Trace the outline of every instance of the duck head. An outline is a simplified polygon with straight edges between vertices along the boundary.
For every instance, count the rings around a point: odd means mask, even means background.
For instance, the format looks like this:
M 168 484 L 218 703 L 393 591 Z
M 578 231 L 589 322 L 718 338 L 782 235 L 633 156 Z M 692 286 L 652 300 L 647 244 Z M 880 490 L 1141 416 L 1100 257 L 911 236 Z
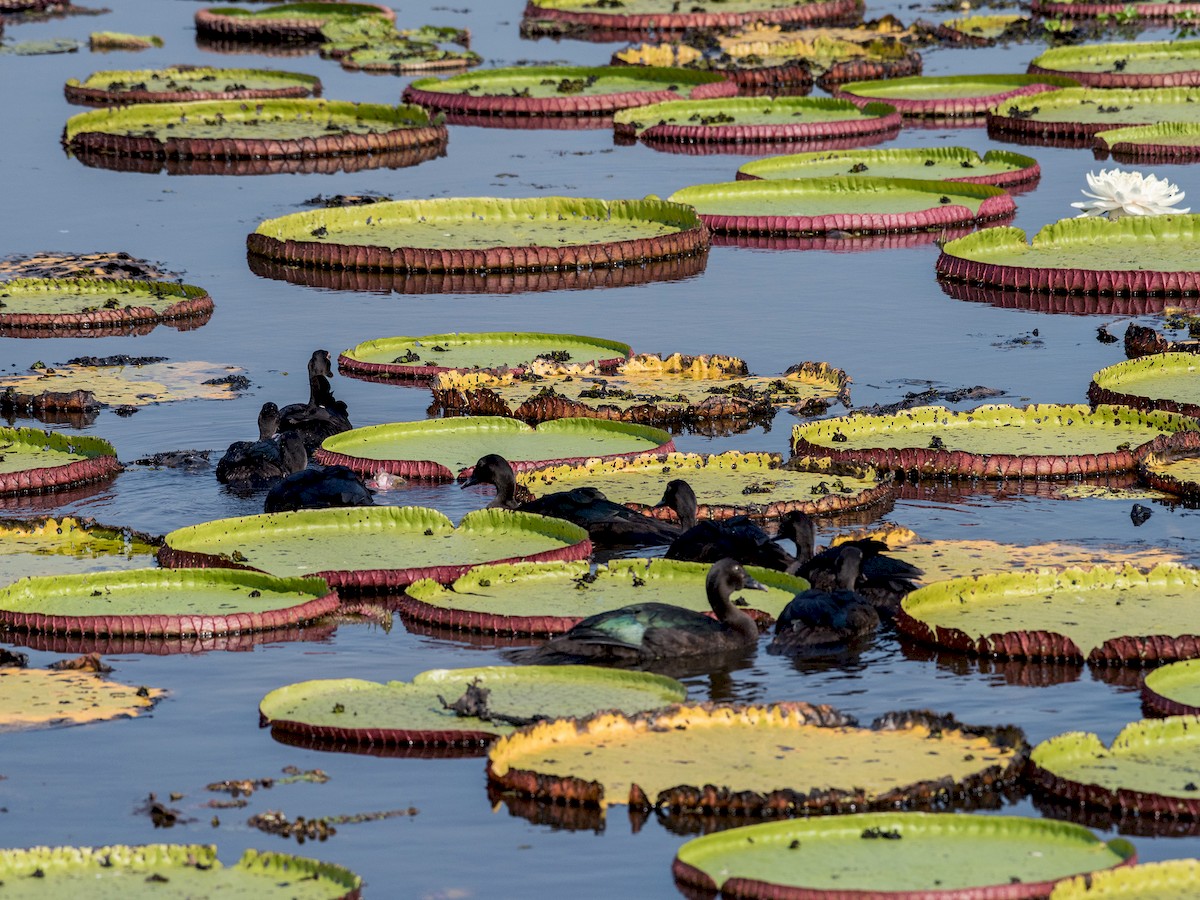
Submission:
M 815 549 L 815 540 L 816 532 L 815 525 L 810 516 L 802 511 L 794 510 L 785 514 L 780 521 L 778 533 L 776 539 L 791 539 L 796 545 L 796 558 L 798 562 L 806 562 L 813 557 Z
M 273 438 L 278 430 L 279 410 L 276 404 L 272 402 L 265 402 L 261 408 L 258 416 L 259 440 L 264 441 Z
M 712 565 L 706 578 L 706 591 L 710 605 L 720 621 L 730 627 L 756 639 L 758 635 L 758 626 L 748 614 L 733 603 L 730 595 L 741 590 L 768 590 L 765 586 L 752 577 L 738 561 L 728 557 L 720 560 Z
M 497 454 L 487 454 L 477 460 L 470 475 L 460 484 L 461 489 L 480 484 L 489 484 L 494 486 L 497 492 L 494 500 L 488 506 L 492 508 L 506 507 L 514 503 L 516 480 L 515 472 L 508 460 Z
M 655 508 L 665 507 L 674 510 L 683 529 L 688 529 L 694 526 L 697 521 L 698 502 L 694 491 L 688 482 L 682 479 L 676 479 L 668 482 L 662 498 L 655 506 Z

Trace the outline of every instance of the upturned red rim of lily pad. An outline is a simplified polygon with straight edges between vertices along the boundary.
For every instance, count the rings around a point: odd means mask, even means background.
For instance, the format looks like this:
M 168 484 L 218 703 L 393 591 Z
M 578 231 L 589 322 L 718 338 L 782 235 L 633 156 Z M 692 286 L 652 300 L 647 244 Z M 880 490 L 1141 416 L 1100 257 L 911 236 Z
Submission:
M 85 105 L 104 106 L 118 104 L 226 100 L 302 98 L 321 95 L 322 85 L 317 77 L 304 74 L 271 70 L 235 69 L 195 66 L 180 66 L 169 69 L 98 72 L 83 81 L 72 78 L 64 84 L 64 95 L 68 102 Z M 111 81 L 126 77 L 132 82 L 168 79 L 179 76 L 193 84 L 196 88 L 158 91 L 131 86 L 126 89 L 89 87 L 88 82 L 101 76 L 109 76 Z M 236 85 L 237 78 L 273 79 L 279 83 L 276 87 L 262 86 L 254 88 Z M 205 90 L 204 81 L 197 76 L 231 79 L 235 84 L 220 89 Z
M 129 326 L 210 317 L 214 306 L 212 299 L 204 289 L 190 285 L 166 282 L 84 278 L 73 279 L 23 278 L 0 283 L 0 292 L 9 302 L 0 308 L 0 335 L 15 336 L 28 329 L 36 333 L 63 336 L 93 334 L 109 328 L 123 334 Z M 80 299 L 80 310 L 74 311 L 36 313 L 30 312 L 5 312 L 16 304 L 12 295 L 36 297 L 39 293 L 58 293 L 77 294 Z M 85 307 L 88 293 L 128 294 L 133 302 L 129 305 Z M 158 309 L 146 304 L 136 305 L 138 294 L 159 299 L 164 297 L 173 298 L 166 306 Z
M 978 116 L 1007 99 L 1052 91 L 1079 84 L 1072 78 L 1049 74 L 1044 76 L 1022 75 L 980 75 L 926 76 L 846 83 L 831 90 L 832 95 L 864 107 L 872 102 L 891 104 L 902 116 L 938 118 Z M 991 92 L 962 96 L 953 89 L 963 85 L 979 85 L 993 88 Z M 930 94 L 925 97 L 905 97 L 896 92 L 910 88 Z M 946 93 L 938 94 L 944 85 Z
M 1033 75 L 1065 75 L 1086 87 L 1115 88 L 1195 87 L 1200 85 L 1200 42 L 1171 41 L 1147 43 L 1119 43 L 1051 48 L 1033 60 L 1026 70 Z M 1181 60 L 1190 58 L 1191 66 L 1159 72 L 1131 72 L 1125 70 L 1130 58 L 1164 56 L 1169 55 Z M 1094 67 L 1102 62 L 1110 69 L 1097 72 Z
M 1193 480 L 1171 472 L 1171 464 L 1185 459 L 1190 460 L 1200 457 L 1200 433 L 1179 432 L 1175 434 L 1160 436 L 1146 446 L 1138 462 L 1137 471 L 1140 479 L 1155 489 L 1189 500 L 1200 500 L 1200 478 Z
M 1074 18 L 1095 18 L 1101 16 L 1129 15 L 1130 11 L 1140 19 L 1170 19 L 1182 12 L 1200 13 L 1200 3 L 1192 2 L 1155 2 L 1130 4 L 1118 2 L 1079 2 L 1072 0 L 1065 2 L 1055 2 L 1055 0 L 1032 0 L 1031 11 L 1036 15 L 1053 18 L 1057 17 Z
M 1153 389 L 1153 378 L 1156 374 L 1166 378 L 1200 378 L 1200 362 L 1194 353 L 1165 353 L 1129 359 L 1100 370 L 1092 376 L 1087 393 L 1089 402 L 1095 405 L 1106 404 L 1146 410 L 1155 409 L 1200 418 L 1200 403 L 1142 392 L 1133 389 L 1141 386 L 1141 390 L 1159 393 L 1170 388 Z
M 338 0 L 324 4 L 281 4 L 285 6 L 296 5 L 296 15 L 285 18 L 255 18 L 230 13 L 242 13 L 242 8 L 205 8 L 196 12 L 194 18 L 197 34 L 205 38 L 229 41 L 282 43 L 319 41 L 323 38 L 322 27 L 327 23 L 327 17 L 312 13 L 305 14 L 304 6 L 326 5 L 335 11 Z M 389 21 L 395 21 L 395 12 L 388 6 L 356 2 L 344 4 L 344 11 L 338 11 L 340 16 L 355 11 L 361 15 L 379 16 Z
M 304 641 L 315 642 L 328 641 L 338 628 L 337 622 L 323 619 L 301 624 L 252 631 L 201 635 L 197 634 L 168 636 L 135 634 L 89 635 L 35 632 L 10 632 L 5 639 L 16 645 L 38 651 L 69 655 L 99 654 L 104 656 L 132 654 L 160 656 L 214 652 L 248 652 L 263 644 Z
M 701 11 L 697 12 L 671 11 L 667 6 L 662 13 L 626 13 L 597 9 L 570 9 L 569 6 L 583 7 L 582 3 L 528 0 L 523 15 L 525 22 L 535 28 L 538 22 L 546 22 L 557 26 L 571 25 L 608 31 L 643 32 L 680 31 L 695 28 L 728 28 L 756 22 L 797 26 L 817 26 L 859 22 L 862 15 L 862 0 L 806 0 L 791 6 L 734 12 Z
M 1094 151 L 1100 158 L 1109 153 L 1120 162 L 1153 163 L 1184 163 L 1200 160 L 1200 124 L 1174 122 L 1145 126 L 1137 126 L 1098 132 L 1094 137 Z
M 103 439 L 86 435 L 69 435 L 59 432 L 49 432 L 31 428 L 0 428 L 0 441 L 10 445 L 25 445 L 26 449 L 43 450 L 49 454 L 78 455 L 86 457 L 56 464 L 51 459 L 48 465 L 36 465 L 14 471 L 0 472 L 0 496 L 47 493 L 112 478 L 122 470 L 113 446 Z
M 944 293 L 951 298 L 968 302 L 984 303 L 1000 308 L 1069 315 L 1098 315 L 1137 316 L 1158 313 L 1173 302 L 1172 297 L 1161 295 L 1127 295 L 1070 293 L 1059 291 L 980 286 L 939 276 L 938 283 Z
M 913 166 L 910 177 L 917 176 L 930 160 L 950 164 L 956 162 L 966 169 L 982 164 L 1002 164 L 1010 166 L 1007 170 L 981 175 L 965 175 L 958 177 L 942 177 L 944 181 L 995 185 L 1006 189 L 1038 181 L 1042 175 L 1039 163 L 1030 157 L 1004 150 L 988 150 L 983 156 L 965 147 L 938 147 L 934 148 L 916 148 L 854 149 L 843 151 L 815 151 L 764 158 L 744 164 L 737 171 L 736 180 L 751 180 L 780 177 L 819 177 L 803 175 L 805 164 L 819 165 L 838 160 L 852 166 L 861 162 L 870 168 L 870 164 L 904 163 Z
M 1029 140 L 1054 146 L 1075 147 L 1090 146 L 1096 133 L 1120 128 L 1157 124 L 1169 120 L 1169 116 L 1151 113 L 1156 103 L 1191 104 L 1200 100 L 1200 87 L 1169 87 L 1136 89 L 1077 87 L 1066 87 L 1055 91 L 1012 98 L 1012 103 L 1003 102 L 987 111 L 988 134 Z M 1092 115 L 1097 110 L 1112 116 L 1111 121 L 1094 121 Z
M 377 152 L 327 156 L 250 157 L 245 158 L 229 157 L 204 158 L 190 157 L 150 157 L 124 156 L 84 151 L 72 151 L 78 161 L 86 167 L 113 171 L 151 175 L 165 172 L 170 175 L 199 176 L 221 175 L 236 176 L 250 176 L 280 174 L 324 174 L 351 173 L 370 170 L 407 168 L 446 155 L 446 145 L 436 143 L 407 149 L 385 150 Z

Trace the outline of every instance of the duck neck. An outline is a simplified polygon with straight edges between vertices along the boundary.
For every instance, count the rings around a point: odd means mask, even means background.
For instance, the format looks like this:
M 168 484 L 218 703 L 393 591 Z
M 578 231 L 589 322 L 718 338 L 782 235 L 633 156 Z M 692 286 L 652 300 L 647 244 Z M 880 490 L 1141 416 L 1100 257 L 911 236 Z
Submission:
M 731 630 L 739 634 L 748 642 L 756 641 L 759 636 L 758 625 L 751 616 L 732 602 L 728 590 L 723 586 L 709 586 L 708 593 L 709 603 L 719 621 Z
M 515 474 L 512 469 L 496 471 L 492 482 L 496 489 L 496 494 L 493 500 L 488 504 L 488 508 L 516 509 L 519 505 L 516 500 L 516 481 Z
M 259 441 L 267 441 L 274 437 L 278 429 L 278 415 L 260 415 L 258 422 L 259 428 Z

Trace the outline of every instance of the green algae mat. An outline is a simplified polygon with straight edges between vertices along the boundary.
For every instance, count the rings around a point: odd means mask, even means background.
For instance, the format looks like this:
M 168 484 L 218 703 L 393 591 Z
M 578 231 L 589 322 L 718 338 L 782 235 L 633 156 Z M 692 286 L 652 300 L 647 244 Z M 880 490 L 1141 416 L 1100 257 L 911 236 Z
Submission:
M 669 200 L 693 205 L 706 224 L 716 232 L 738 234 L 822 233 L 834 230 L 866 234 L 899 231 L 921 231 L 974 224 L 1014 214 L 1016 206 L 1010 194 L 992 185 L 854 176 L 822 179 L 750 180 L 688 186 L 674 193 Z
M 988 131 L 1044 137 L 1053 136 L 1075 139 L 1089 138 L 1097 132 L 1130 126 L 1170 122 L 1199 123 L 1200 115 L 1197 105 L 1200 100 L 1200 88 L 1184 87 L 1172 88 L 1112 89 L 1078 87 L 1061 89 L 1053 92 L 1009 98 L 988 112 Z
M 1200 893 L 1200 861 L 1193 859 L 1176 859 L 1163 862 L 1150 863 L 1095 873 L 1070 879 L 1059 883 L 1050 894 L 1050 900 L 1175 900 L 1180 897 Z
M 1088 400 L 1094 404 L 1108 404 L 1128 406 L 1143 409 L 1157 409 L 1181 413 L 1191 416 L 1200 416 L 1200 357 L 1190 353 L 1163 353 L 1124 361 L 1105 368 L 1093 375 L 1088 390 Z
M 1196 261 L 1200 243 L 1200 216 L 1179 214 L 1145 217 L 1127 216 L 1112 220 L 1096 217 L 1064 219 L 1043 227 L 1028 244 L 1023 229 L 997 226 L 944 243 L 935 267 L 940 279 L 1035 292 L 1066 291 L 1079 293 L 1168 295 L 1200 291 L 1200 268 Z
M 1030 779 L 1039 789 L 1090 807 L 1108 809 L 1113 815 L 1140 814 L 1157 818 L 1194 820 L 1200 817 L 1200 766 L 1197 762 L 1200 745 L 1200 719 L 1195 716 L 1174 716 L 1163 719 L 1145 719 L 1127 724 L 1107 748 L 1094 733 L 1068 732 L 1037 744 L 1030 756 Z
M 201 288 L 189 285 L 150 281 L 82 278 L 19 278 L 0 283 L 0 334 L 7 336 L 43 336 L 50 333 L 61 333 L 65 336 L 80 335 L 113 327 L 202 317 L 211 313 L 213 306 L 212 298 Z
M 1147 673 L 1142 683 L 1142 697 L 1144 706 L 1154 714 L 1167 716 L 1174 715 L 1200 715 L 1200 659 L 1190 659 L 1165 665 Z
M 1190 417 L 1155 410 L 1143 411 L 1114 406 L 1059 405 L 1045 404 L 1021 408 L 1004 405 L 986 405 L 964 413 L 941 407 L 918 407 L 890 415 L 849 416 L 794 426 L 792 439 L 793 453 L 814 456 L 826 455 L 838 461 L 855 462 L 923 477 L 1060 477 L 1132 470 L 1136 462 L 1135 449 L 1166 433 L 1200 430 L 1200 423 Z
M 1139 126 L 1097 132 L 1094 136 L 1095 147 L 1098 151 L 1110 153 L 1114 158 L 1124 162 L 1164 163 L 1193 161 L 1200 158 L 1200 123 L 1187 123 L 1169 122 L 1155 125 Z
M 166 69 L 110 70 L 96 72 L 82 80 L 69 78 L 63 91 L 69 102 L 90 105 L 104 105 L 132 103 L 294 98 L 321 94 L 321 81 L 313 75 L 267 70 L 185 66 Z
M 430 579 L 410 584 L 398 607 L 405 616 L 444 628 L 489 633 L 550 635 L 564 633 L 588 616 L 636 603 L 660 602 L 707 614 L 711 609 L 704 587 L 710 564 L 660 559 L 615 560 L 592 571 L 586 561 L 559 563 L 526 563 L 476 567 L 446 587 Z M 750 566 L 747 571 L 768 590 L 736 593 L 734 603 L 747 608 L 761 624 L 770 625 L 794 596 L 810 587 L 804 579 Z
M 770 157 L 746 163 L 738 169 L 737 176 L 741 180 L 767 179 L 834 178 L 844 176 L 860 175 L 868 177 L 980 183 L 1007 187 L 1037 181 L 1040 177 L 1040 167 L 1034 158 L 1004 150 L 989 150 L 982 157 L 975 151 L 960 147 L 934 148 L 868 149 L 811 152 Z
M 358 472 L 369 474 L 384 472 L 422 480 L 449 481 L 460 475 L 484 454 L 499 453 L 519 470 L 541 462 L 583 461 L 588 459 L 675 450 L 670 433 L 649 426 L 584 418 L 570 418 L 544 422 L 535 428 L 513 419 L 495 416 L 469 416 L 453 419 L 395 423 L 354 429 L 326 439 L 315 458 L 324 465 L 345 465 Z
M 286 854 L 248 849 L 235 865 L 226 867 L 218 860 L 215 845 L 144 845 L 140 846 L 66 847 L 0 850 L 0 878 L 4 883 L 4 896 L 13 900 L 42 900 L 55 897 L 84 896 L 98 900 L 151 897 L 169 900 L 203 897 L 249 897 L 294 900 L 351 900 L 360 896 L 361 879 L 343 867 Z
M 591 268 L 701 254 L 707 251 L 708 239 L 702 223 L 690 207 L 653 198 L 625 200 L 555 197 L 506 199 L 481 197 L 381 202 L 365 207 L 322 209 L 265 220 L 246 240 L 251 253 L 284 263 L 352 269 L 416 272 L 481 272 L 555 269 L 565 266 Z
M 1108 88 L 1188 87 L 1200 85 L 1200 41 L 1136 42 L 1096 44 L 1078 47 L 1053 47 L 1034 59 L 1028 67 L 1031 74 L 1053 73 L 1074 78 L 1081 86 Z
M 13 668 L 0 668 L 0 734 L 12 731 L 58 727 L 146 715 L 166 692 L 162 690 L 130 686 L 102 679 L 92 672 Z M 3 871 L 3 851 L 0 851 L 0 871 Z
M 89 519 L 63 516 L 26 520 L 0 520 L 0 558 L 3 570 L 0 584 L 33 575 L 52 575 L 108 569 L 149 567 L 162 540 L 137 532 L 98 524 Z
M 517 474 L 517 483 L 536 497 L 580 487 L 598 488 L 609 500 L 629 506 L 645 514 L 670 518 L 674 513 L 653 507 L 670 479 L 685 479 L 697 494 L 699 519 L 724 519 L 746 514 L 758 519 L 774 519 L 794 510 L 813 515 L 826 515 L 866 508 L 891 496 L 890 479 L 868 467 L 836 466 L 824 459 L 797 459 L 787 462 L 778 454 L 730 451 L 711 455 L 688 453 L 651 454 L 578 464 L 539 467 Z
M 630 345 L 604 339 L 577 335 L 530 332 L 504 332 L 476 333 L 462 332 L 409 337 L 383 338 L 365 341 L 341 353 L 338 359 L 338 372 L 358 377 L 389 380 L 427 379 L 447 371 L 498 370 L 502 369 L 524 372 L 538 364 L 568 371 L 609 372 L 631 355 Z
M 425 109 L 410 105 L 391 106 L 316 99 L 264 99 L 251 104 L 236 100 L 219 100 L 184 103 L 147 103 L 93 110 L 72 116 L 65 125 L 61 143 L 74 154 L 179 159 L 316 156 L 377 153 L 446 145 L 446 127 L 433 123 Z
M 630 713 L 680 702 L 687 696 L 683 684 L 662 676 L 585 666 L 510 666 L 426 671 L 415 676 L 411 682 L 394 681 L 383 683 L 354 679 L 313 680 L 292 684 L 269 692 L 259 706 L 261 724 L 271 726 L 273 733 L 289 733 L 318 741 L 363 745 L 473 745 L 489 743 L 499 735 L 512 733 L 523 722 L 587 715 L 599 709 L 616 709 Z M 473 698 L 459 710 L 451 708 L 464 695 Z
M 939 581 L 920 588 L 904 598 L 896 626 L 911 637 L 956 651 L 987 656 L 1045 660 L 1087 661 L 1101 665 L 1146 665 L 1200 655 L 1200 632 L 1190 600 L 1200 585 L 1200 569 L 1165 562 L 1145 572 L 1132 566 L 1098 566 L 1088 569 L 1035 570 Z
M 1053 884 L 1070 876 L 1125 865 L 1135 858 L 1134 846 L 1120 838 L 1105 842 L 1081 826 L 1045 819 L 999 816 L 883 812 L 757 824 L 692 839 L 679 848 L 672 870 L 680 884 L 702 890 L 724 890 L 724 895 L 745 898 L 801 895 L 807 897 L 904 897 L 961 896 L 1045 897 Z
M 338 600 L 321 579 L 283 579 L 254 572 L 213 569 L 136 569 L 24 578 L 0 590 L 0 625 L 15 630 L 57 634 L 174 636 L 269 630 L 308 622 L 333 612 Z
M 1005 75 L 914 76 L 902 78 L 845 83 L 836 89 L 833 95 L 862 104 L 876 102 L 893 105 L 901 115 L 935 117 L 976 116 L 1009 99 L 1078 85 L 1074 79 L 1055 75 Z
M 112 445 L 97 437 L 43 431 L 31 428 L 0 428 L 0 496 L 39 493 L 67 488 L 111 478 L 122 470 Z
M 920 712 L 887 714 L 865 728 L 829 707 L 787 703 L 769 706 L 682 705 L 635 716 L 601 712 L 583 719 L 534 724 L 494 743 L 488 757 L 488 779 L 501 789 L 561 804 L 606 807 L 614 804 L 649 805 L 676 812 L 702 808 L 710 814 L 803 814 L 927 804 L 948 805 L 973 792 L 996 790 L 1015 779 L 1025 761 L 1026 746 L 1019 728 L 992 729 L 963 725 L 950 718 Z
M 253 568 L 281 576 L 315 574 L 344 591 L 395 590 L 423 577 L 450 582 L 472 566 L 487 562 L 535 560 L 569 560 L 585 558 L 591 550 L 585 530 L 564 521 L 504 510 L 481 510 L 468 514 L 457 527 L 439 511 L 416 507 L 353 507 L 266 514 L 219 520 L 169 532 L 159 556 L 163 564 L 173 566 L 197 565 Z

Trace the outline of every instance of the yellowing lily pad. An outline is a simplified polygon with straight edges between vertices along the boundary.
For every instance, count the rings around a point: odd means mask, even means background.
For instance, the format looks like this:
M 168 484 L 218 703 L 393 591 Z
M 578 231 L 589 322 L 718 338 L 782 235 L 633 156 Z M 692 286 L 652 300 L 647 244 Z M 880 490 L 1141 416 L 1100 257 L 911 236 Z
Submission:
M 585 666 L 521 666 L 431 670 L 416 675 L 411 682 L 394 681 L 383 683 L 353 679 L 308 680 L 271 691 L 263 699 L 259 708 L 261 724 L 272 726 L 273 734 L 284 733 L 337 743 L 376 745 L 483 745 L 502 734 L 510 734 L 524 721 L 588 714 L 598 709 L 619 709 L 630 713 L 683 701 L 687 691 L 681 683 L 662 676 Z M 460 713 L 448 708 L 472 688 L 488 695 L 477 704 L 470 704 Z
M 3 570 L 0 583 L 31 575 L 46 575 L 112 569 L 145 567 L 151 564 L 162 539 L 131 531 L 97 524 L 92 520 L 64 516 L 60 518 L 47 517 L 34 520 L 0 520 L 0 558 Z
M 1200 892 L 1200 861 L 1193 859 L 1174 859 L 1163 862 L 1149 863 L 1080 876 L 1058 884 L 1051 893 L 1050 900 L 1171 900 Z
M 1105 368 L 1094 374 L 1088 389 L 1088 400 L 1095 404 L 1111 404 L 1135 407 L 1141 409 L 1160 409 L 1192 416 L 1200 416 L 1200 357 L 1190 353 L 1163 353 L 1127 360 Z
M 11 731 L 55 727 L 122 718 L 131 718 L 146 714 L 166 692 L 159 689 L 133 687 L 102 679 L 94 673 L 78 671 L 55 671 L 19 668 L 0 668 L 0 734 Z M 4 872 L 3 851 L 0 851 L 0 872 Z
M 172 401 L 204 399 L 222 400 L 235 399 L 239 393 L 227 379 L 246 373 L 241 367 L 196 361 L 103 366 L 67 365 L 48 367 L 26 375 L 11 375 L 0 377 L 0 390 L 10 388 L 21 393 L 38 394 L 45 392 L 65 393 L 80 390 L 92 393 L 96 402 L 105 405 L 141 406 Z
M 938 35 L 953 42 L 987 46 L 1003 40 L 1025 36 L 1031 21 L 1030 17 L 1017 14 L 998 14 L 969 16 L 942 21 L 937 30 Z

